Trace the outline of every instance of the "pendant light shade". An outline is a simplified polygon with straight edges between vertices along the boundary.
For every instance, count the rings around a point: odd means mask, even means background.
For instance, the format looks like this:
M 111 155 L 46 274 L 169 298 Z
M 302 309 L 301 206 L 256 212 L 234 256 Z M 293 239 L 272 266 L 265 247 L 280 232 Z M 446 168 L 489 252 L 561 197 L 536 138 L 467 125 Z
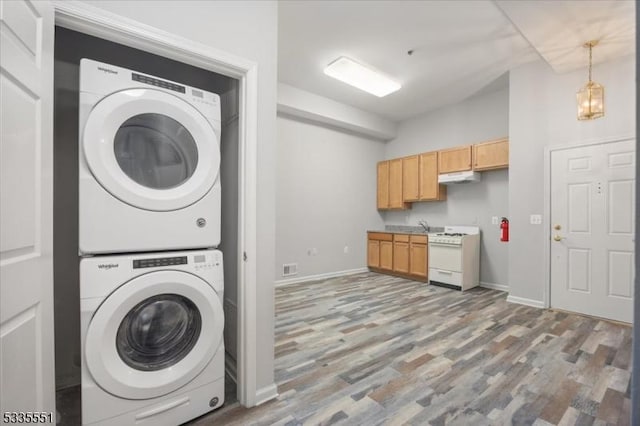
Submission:
M 577 93 L 578 120 L 590 120 L 599 118 L 604 116 L 604 86 L 591 80 L 592 70 L 592 48 L 599 43 L 595 40 L 585 43 L 584 47 L 589 48 L 589 80 Z

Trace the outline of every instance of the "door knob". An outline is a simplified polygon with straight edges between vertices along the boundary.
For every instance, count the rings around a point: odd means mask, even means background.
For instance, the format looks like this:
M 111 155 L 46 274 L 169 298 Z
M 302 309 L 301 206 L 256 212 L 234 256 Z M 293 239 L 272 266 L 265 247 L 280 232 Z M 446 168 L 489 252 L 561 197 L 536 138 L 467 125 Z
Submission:
M 562 240 L 564 238 L 559 235 L 556 235 L 553 237 L 554 241 L 558 242 Z
M 560 230 L 561 228 L 562 227 L 558 224 L 557 223 L 554 227 L 555 230 Z

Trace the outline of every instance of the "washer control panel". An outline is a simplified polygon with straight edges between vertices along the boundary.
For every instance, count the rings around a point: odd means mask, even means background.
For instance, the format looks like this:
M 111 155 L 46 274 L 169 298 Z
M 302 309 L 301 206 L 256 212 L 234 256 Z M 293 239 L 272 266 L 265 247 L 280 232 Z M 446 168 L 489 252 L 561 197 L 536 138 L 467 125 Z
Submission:
M 196 270 L 210 269 L 219 267 L 222 265 L 222 261 L 221 257 L 218 252 L 215 252 L 211 254 L 199 254 L 193 256 L 193 263 Z

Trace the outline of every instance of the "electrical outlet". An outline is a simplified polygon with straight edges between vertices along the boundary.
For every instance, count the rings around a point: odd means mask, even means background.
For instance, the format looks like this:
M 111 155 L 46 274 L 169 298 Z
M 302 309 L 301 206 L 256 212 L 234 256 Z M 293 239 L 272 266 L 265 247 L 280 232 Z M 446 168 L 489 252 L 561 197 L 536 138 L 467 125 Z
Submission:
M 344 248 L 344 254 L 348 254 L 349 253 L 349 249 L 348 245 L 345 245 Z
M 532 214 L 534 215 L 530 215 L 530 224 L 534 225 L 538 225 L 542 224 L 542 215 L 538 214 Z
M 311 250 L 311 254 L 312 256 L 316 256 L 318 253 L 318 252 L 317 248 L 312 248 Z
M 500 221 L 498 216 L 493 216 L 492 219 L 492 223 L 493 225 L 497 225 L 501 222 Z

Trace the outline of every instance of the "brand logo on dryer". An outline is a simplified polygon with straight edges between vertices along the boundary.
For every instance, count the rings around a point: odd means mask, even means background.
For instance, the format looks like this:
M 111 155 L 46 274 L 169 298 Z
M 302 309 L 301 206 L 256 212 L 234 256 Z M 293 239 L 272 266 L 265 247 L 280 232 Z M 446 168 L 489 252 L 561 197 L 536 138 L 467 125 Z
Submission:
M 98 69 L 106 73 L 111 74 L 118 74 L 118 71 L 102 67 L 99 66 Z
M 119 266 L 119 264 L 113 263 L 108 263 L 104 264 L 98 264 L 98 268 L 100 269 L 109 270 L 113 268 L 118 268 Z

